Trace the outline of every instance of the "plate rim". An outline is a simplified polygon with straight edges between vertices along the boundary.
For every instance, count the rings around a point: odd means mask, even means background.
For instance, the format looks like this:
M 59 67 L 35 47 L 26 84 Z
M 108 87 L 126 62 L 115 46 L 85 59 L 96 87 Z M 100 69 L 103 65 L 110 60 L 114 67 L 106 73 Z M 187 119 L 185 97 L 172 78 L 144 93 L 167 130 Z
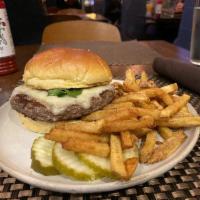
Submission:
M 21 172 L 17 171 L 11 167 L 7 166 L 3 162 L 0 157 L 0 167 L 6 172 L 13 177 L 23 182 L 33 186 L 39 188 L 52 191 L 66 193 L 93 193 L 113 191 L 116 190 L 123 189 L 144 183 L 152 179 L 160 176 L 171 169 L 172 168 L 179 162 L 182 160 L 190 153 L 197 142 L 199 137 L 200 131 L 200 127 L 195 127 L 194 130 L 193 137 L 189 144 L 181 154 L 175 160 L 171 155 L 168 159 L 169 162 L 168 165 L 162 165 L 161 167 L 153 169 L 151 173 L 147 172 L 143 174 L 141 174 L 135 177 L 136 180 L 122 181 L 116 181 L 101 183 L 93 184 L 95 185 L 89 184 L 91 185 L 87 184 L 72 185 L 68 183 L 49 182 L 46 180 L 36 178 L 38 177 L 28 176 L 28 174 L 24 174 Z M 9 102 L 7 102 L 0 106 L 0 110 L 5 109 L 10 107 Z M 190 104 L 190 105 L 193 110 L 193 112 L 197 113 L 194 107 Z

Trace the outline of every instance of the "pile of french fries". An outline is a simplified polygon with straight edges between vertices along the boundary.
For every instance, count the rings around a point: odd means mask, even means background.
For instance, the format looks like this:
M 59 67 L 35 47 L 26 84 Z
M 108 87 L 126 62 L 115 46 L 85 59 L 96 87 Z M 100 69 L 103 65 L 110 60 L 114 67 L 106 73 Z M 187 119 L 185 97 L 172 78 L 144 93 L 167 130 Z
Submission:
M 138 80 L 134 72 L 130 68 L 126 72 L 126 77 L 123 83 L 117 82 L 113 84 L 116 90 L 116 97 L 112 103 L 106 106 L 101 110 L 92 113 L 84 117 L 80 120 L 65 122 L 60 123 L 45 136 L 45 138 L 61 143 L 64 149 L 80 153 L 86 153 L 110 159 L 112 173 L 122 179 L 128 180 L 132 177 L 139 163 L 152 164 L 168 158 L 171 154 L 177 150 L 187 137 L 183 129 L 200 125 L 200 117 L 192 115 L 189 111 L 187 105 L 190 99 L 190 95 L 184 94 L 181 96 L 176 95 L 178 88 L 176 83 L 165 86 L 160 88 L 156 86 L 154 82 L 149 80 L 147 74 L 143 71 L 140 75 Z M 124 160 L 123 152 L 135 146 L 139 147 L 139 156 L 130 157 Z

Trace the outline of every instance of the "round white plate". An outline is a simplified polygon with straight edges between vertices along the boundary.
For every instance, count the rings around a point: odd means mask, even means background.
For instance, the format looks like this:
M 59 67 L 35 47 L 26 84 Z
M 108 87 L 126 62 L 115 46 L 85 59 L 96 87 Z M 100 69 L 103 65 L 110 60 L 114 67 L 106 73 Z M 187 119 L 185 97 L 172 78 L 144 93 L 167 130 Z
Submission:
M 0 107 L 0 167 L 12 176 L 13 176 L 22 181 L 31 185 L 45 189 L 54 191 L 74 193 L 84 193 L 99 192 L 110 191 L 118 189 L 126 188 L 132 186 L 143 183 L 153 178 L 157 177 L 161 175 L 170 169 L 174 166 L 180 161 L 186 157 L 195 145 L 198 139 L 199 135 L 199 128 L 190 129 L 186 131 L 188 137 L 179 149 L 167 159 L 158 163 L 152 165 L 148 165 L 140 164 L 136 171 L 135 175 L 131 180 L 127 181 L 113 181 L 106 179 L 104 179 L 92 182 L 87 182 L 75 181 L 68 178 L 60 175 L 54 176 L 44 176 L 40 174 L 35 172 L 30 168 L 31 162 L 30 156 L 31 154 L 31 147 L 34 139 L 40 135 L 28 131 L 22 127 L 17 118 L 15 111 L 13 111 L 8 103 L 7 103 Z M 196 111 L 190 105 L 190 109 L 192 113 L 196 114 Z

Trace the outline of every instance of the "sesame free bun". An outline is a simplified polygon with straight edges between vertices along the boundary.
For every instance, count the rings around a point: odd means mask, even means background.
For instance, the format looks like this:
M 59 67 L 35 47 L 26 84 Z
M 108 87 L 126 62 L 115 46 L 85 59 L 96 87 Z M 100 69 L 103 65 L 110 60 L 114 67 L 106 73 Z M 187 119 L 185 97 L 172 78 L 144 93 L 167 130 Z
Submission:
M 46 90 L 56 88 L 84 88 L 108 84 L 112 79 L 112 74 L 109 67 L 103 59 L 96 54 L 88 50 L 79 49 L 63 48 L 54 48 L 42 52 L 37 54 L 26 64 L 24 72 L 23 79 L 26 85 L 30 86 L 37 89 L 42 89 Z
M 56 123 L 57 122 L 53 123 L 51 122 L 37 121 L 30 119 L 32 118 L 26 117 L 26 116 L 22 114 L 17 112 L 20 122 L 22 123 L 24 127 L 30 131 L 37 133 L 42 133 L 40 134 L 48 133 L 51 129 L 55 127 Z

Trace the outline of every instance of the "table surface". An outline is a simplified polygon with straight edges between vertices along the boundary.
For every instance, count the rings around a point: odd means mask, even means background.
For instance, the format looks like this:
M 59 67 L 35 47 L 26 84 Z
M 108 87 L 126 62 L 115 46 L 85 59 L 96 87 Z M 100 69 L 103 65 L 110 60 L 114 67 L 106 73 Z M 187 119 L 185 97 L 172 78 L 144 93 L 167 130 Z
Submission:
M 164 200 L 162 199 L 193 200 L 200 199 L 200 140 L 193 150 L 183 161 L 179 163 L 172 169 L 160 177 L 151 180 L 144 184 L 122 190 L 104 193 L 88 194 L 65 194 L 48 191 L 33 187 L 18 180 L 13 177 L 10 177 L 7 173 L 0 169 L 0 199 L 17 199 L 40 200 L 50 199 L 55 200 L 70 199 L 92 199 L 90 200 L 99 199 L 116 199 L 127 200 L 131 199 L 144 200 Z M 3 89 L 0 93 L 0 105 L 6 101 L 7 101 L 13 88 L 16 86 L 17 81 L 21 78 L 25 64 L 39 48 L 39 45 L 31 45 L 27 46 L 16 46 L 17 63 L 20 70 L 16 73 L 0 77 L 0 87 Z M 188 61 L 189 52 L 185 50 L 163 41 L 150 41 L 141 43 L 153 49 L 163 56 L 176 59 Z M 122 78 L 127 67 L 125 66 L 111 66 L 114 76 L 115 77 Z M 196 109 L 200 108 L 200 96 L 191 93 L 192 98 L 191 102 Z M 161 77 L 154 76 L 153 79 L 157 83 L 161 85 L 169 82 Z M 151 66 L 144 67 L 151 73 L 153 72 Z
M 0 77 L 0 105 L 7 101 L 9 98 L 11 92 L 16 85 L 17 82 L 21 79 L 25 64 L 33 55 L 37 51 L 40 46 L 41 45 L 27 45 L 23 46 L 16 46 L 16 56 L 17 60 L 18 72 Z M 188 51 L 185 50 L 167 42 L 163 41 L 142 41 L 144 42 L 139 42 L 151 48 L 160 54 L 166 57 L 168 57 L 176 59 L 188 61 L 189 59 L 189 55 Z M 121 78 L 122 78 L 126 67 L 116 66 L 111 66 L 111 68 L 113 72 L 114 77 Z M 146 66 L 146 68 L 147 72 L 152 73 L 152 69 L 151 66 Z

